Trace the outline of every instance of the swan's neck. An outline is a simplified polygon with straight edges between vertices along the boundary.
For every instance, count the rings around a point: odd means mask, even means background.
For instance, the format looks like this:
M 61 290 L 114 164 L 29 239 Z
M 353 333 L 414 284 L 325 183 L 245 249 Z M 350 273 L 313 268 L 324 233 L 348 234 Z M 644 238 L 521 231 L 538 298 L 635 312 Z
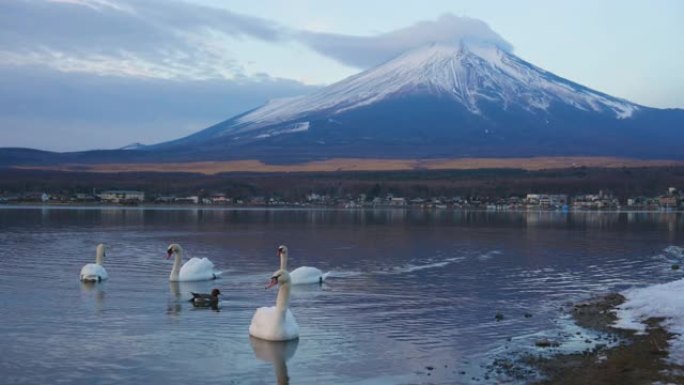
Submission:
M 175 258 L 173 268 L 170 275 L 170 280 L 173 281 L 177 281 L 179 277 L 179 273 L 181 268 L 182 262 L 182 257 L 181 252 L 175 252 L 174 255 Z
M 98 248 L 96 254 L 96 264 L 101 265 L 103 265 L 104 261 L 104 252 L 102 249 Z
M 283 270 L 287 270 L 287 262 L 288 258 L 286 253 L 281 253 L 280 258 L 280 269 Z
M 281 315 L 284 319 L 287 309 L 289 302 L 290 290 L 290 286 L 288 282 L 284 284 L 280 285 L 276 302 L 276 309 L 279 315 Z

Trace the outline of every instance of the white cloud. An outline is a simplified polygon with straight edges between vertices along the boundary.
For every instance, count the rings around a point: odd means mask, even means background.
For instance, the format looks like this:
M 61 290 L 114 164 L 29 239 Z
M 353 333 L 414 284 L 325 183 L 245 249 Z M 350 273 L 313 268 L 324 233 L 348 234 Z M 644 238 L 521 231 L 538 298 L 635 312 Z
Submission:
M 239 53 L 231 51 L 231 47 L 242 46 L 241 41 L 248 40 L 280 45 L 297 42 L 319 54 L 346 65 L 358 68 L 365 68 L 378 64 L 413 48 L 434 42 L 452 42 L 467 41 L 497 45 L 507 50 L 512 46 L 480 20 L 446 14 L 433 21 L 424 21 L 405 28 L 370 36 L 356 36 L 300 30 L 283 26 L 274 21 L 235 13 L 228 10 L 175 1 L 141 0 L 134 2 L 107 0 L 33 0 L 17 2 L 0 2 L 0 65 L 45 65 L 57 70 L 68 72 L 76 71 L 108 75 L 164 78 L 227 79 L 245 75 Z M 268 63 L 272 67 L 278 64 Z
M 51 3 L 58 3 L 71 5 L 84 6 L 96 11 L 117 10 L 115 11 L 134 13 L 132 8 L 124 4 L 111 1 L 103 0 L 45 0 L 46 2 Z
M 166 78 L 227 79 L 242 75 L 236 56 L 229 48 L 235 39 L 255 39 L 265 41 L 277 41 L 285 35 L 275 22 L 224 10 L 175 1 L 144 0 L 130 3 L 107 0 L 63 0 L 0 2 L 0 66 L 44 65 L 57 70 L 68 72 L 78 71 L 106 75 Z
M 118 56 L 111 56 L 99 54 L 68 54 L 44 47 L 24 53 L 20 53 L 5 51 L 0 51 L 0 65 L 20 67 L 37 67 L 41 66 L 65 73 L 82 73 L 106 76 L 115 76 L 141 78 L 172 79 L 184 68 L 175 63 L 170 66 L 147 61 L 130 52 L 120 52 Z
M 513 46 L 495 32 L 485 22 L 475 19 L 445 14 L 435 21 L 422 21 L 411 26 L 393 31 L 372 36 L 355 36 L 326 33 L 300 32 L 299 37 L 304 43 L 321 54 L 335 59 L 345 64 L 360 68 L 367 68 L 381 63 L 412 49 L 435 42 L 457 44 L 463 41 L 476 44 L 493 44 L 507 51 L 512 51 Z

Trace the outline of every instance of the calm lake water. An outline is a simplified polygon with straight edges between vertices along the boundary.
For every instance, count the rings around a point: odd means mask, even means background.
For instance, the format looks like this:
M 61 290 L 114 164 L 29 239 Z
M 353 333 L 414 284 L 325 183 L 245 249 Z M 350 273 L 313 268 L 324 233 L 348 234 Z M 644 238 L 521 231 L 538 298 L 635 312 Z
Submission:
M 507 382 L 506 377 L 483 379 L 493 358 L 529 347 L 537 337 L 574 334 L 560 308 L 568 302 L 604 292 L 682 278 L 684 272 L 671 270 L 672 263 L 684 263 L 684 215 L 675 213 L 576 213 L 530 212 L 503 213 L 435 211 L 229 210 L 114 208 L 8 208 L 0 208 L 0 384 L 252 384 L 281 383 L 300 384 L 457 384 Z M 274 305 L 277 291 L 263 289 L 272 272 L 280 266 L 275 250 L 280 243 L 289 246 L 290 269 L 306 264 L 334 273 L 323 286 L 298 287 L 292 292 L 291 309 L 300 326 L 300 341 L 287 344 L 266 343 L 248 338 L 248 326 L 256 307 Z M 167 244 L 180 242 L 188 257 L 209 257 L 223 273 L 223 279 L 209 282 L 171 284 L 167 281 L 173 262 L 165 259 Z M 105 266 L 111 278 L 103 284 L 85 285 L 77 280 L 81 266 L 94 261 L 96 244 L 108 244 Z M 196 309 L 188 302 L 190 290 L 208 292 L 216 286 L 224 293 L 222 310 Z M 497 313 L 505 315 L 502 321 L 494 320 Z

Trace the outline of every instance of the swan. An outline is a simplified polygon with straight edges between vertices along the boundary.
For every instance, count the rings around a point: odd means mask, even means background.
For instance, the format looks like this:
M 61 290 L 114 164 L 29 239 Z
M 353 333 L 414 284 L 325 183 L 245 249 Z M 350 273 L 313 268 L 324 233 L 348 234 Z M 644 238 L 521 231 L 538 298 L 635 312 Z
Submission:
M 287 270 L 287 253 L 282 251 L 287 249 L 283 246 L 279 246 L 278 251 L 281 261 L 280 269 L 273 273 L 272 277 L 267 289 L 278 284 L 279 288 L 275 307 L 262 307 L 257 309 L 251 321 L 249 332 L 251 336 L 265 340 L 274 341 L 283 341 L 297 339 L 299 336 L 299 329 L 295 317 L 288 308 L 289 297 L 290 293 L 290 276 Z
M 323 273 L 320 269 L 313 267 L 306 266 L 302 266 L 294 270 L 290 274 L 291 279 L 293 285 L 308 284 L 322 284 L 330 273 Z
M 167 260 L 173 255 L 175 258 L 173 268 L 169 277 L 169 281 L 199 281 L 216 279 L 221 273 L 214 270 L 214 265 L 208 258 L 198 258 L 194 257 L 183 264 L 182 261 L 183 250 L 181 246 L 177 244 L 170 244 L 167 249 Z
M 330 273 L 323 273 L 320 269 L 313 267 L 306 266 L 302 266 L 297 268 L 290 273 L 291 285 L 312 284 L 322 284 L 329 274 Z M 281 246 L 282 252 L 285 256 L 286 260 L 288 255 L 288 250 L 286 246 Z
M 80 274 L 80 280 L 84 282 L 100 282 L 108 278 L 108 274 L 103 266 L 105 254 L 105 244 L 99 244 L 96 249 L 96 263 L 89 263 L 82 267 Z

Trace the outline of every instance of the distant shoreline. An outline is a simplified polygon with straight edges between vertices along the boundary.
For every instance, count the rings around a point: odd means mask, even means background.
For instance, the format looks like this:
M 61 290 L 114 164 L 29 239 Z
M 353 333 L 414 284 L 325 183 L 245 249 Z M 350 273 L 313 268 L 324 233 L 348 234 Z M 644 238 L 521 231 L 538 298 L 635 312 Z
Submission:
M 259 210 L 270 211 L 342 211 L 346 212 L 361 211 L 391 211 L 436 212 L 440 213 L 453 212 L 509 213 L 551 213 L 564 214 L 577 213 L 586 214 L 633 213 L 656 214 L 673 214 L 684 213 L 684 209 L 664 210 L 612 209 L 581 210 L 571 208 L 565 211 L 556 209 L 511 209 L 489 210 L 482 208 L 427 208 L 407 206 L 399 207 L 386 206 L 374 207 L 359 207 L 349 208 L 333 206 L 323 206 L 315 205 L 307 206 L 287 205 L 279 206 L 257 205 L 223 205 L 189 204 L 178 205 L 146 203 L 142 204 L 89 203 L 56 203 L 2 202 L 0 206 L 0 210 L 5 209 L 106 209 L 139 210 L 193 210 L 222 211 L 252 211 Z
M 0 204 L 39 204 L 43 202 L 59 205 L 97 205 L 107 201 L 150 206 L 167 205 L 186 207 L 267 207 L 310 208 L 314 207 L 359 209 L 363 208 L 408 207 L 427 210 L 477 210 L 500 211 L 537 210 L 551 211 L 567 209 L 571 210 L 670 211 L 684 210 L 684 166 L 672 167 L 610 168 L 576 168 L 559 170 L 529 171 L 513 169 L 380 171 L 376 172 L 264 173 L 220 174 L 216 175 L 161 173 L 99 173 L 26 170 L 0 168 Z

